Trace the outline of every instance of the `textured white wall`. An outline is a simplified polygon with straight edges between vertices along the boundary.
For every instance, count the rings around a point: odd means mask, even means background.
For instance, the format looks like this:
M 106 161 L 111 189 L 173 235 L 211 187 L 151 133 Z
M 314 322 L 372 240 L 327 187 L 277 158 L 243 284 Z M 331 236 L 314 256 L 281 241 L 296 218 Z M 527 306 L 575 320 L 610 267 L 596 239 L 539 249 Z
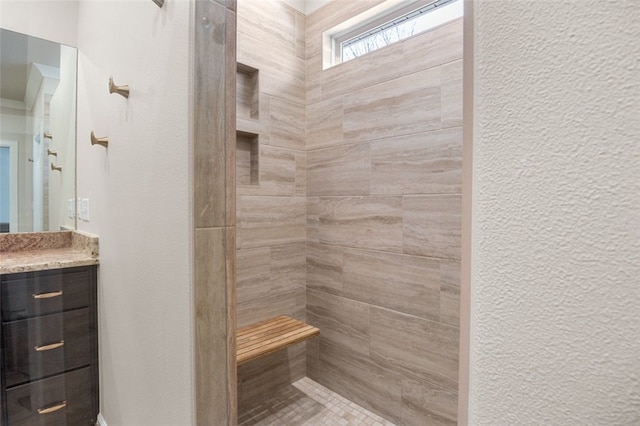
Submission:
M 640 425 L 640 113 L 640 3 L 634 0 L 586 1 L 477 1 L 475 6 L 475 74 L 472 275 L 470 425 Z
M 151 0 L 119 1 L 81 0 L 79 9 L 78 166 L 78 197 L 90 198 L 90 222 L 79 221 L 79 228 L 100 236 L 99 313 L 100 317 L 101 413 L 109 426 L 171 426 L 192 424 L 193 414 L 191 252 L 190 149 L 190 61 L 191 1 L 167 1 L 161 10 Z M 131 94 L 129 100 L 108 93 L 108 79 L 111 74 L 117 84 L 130 84 Z M 89 137 L 92 130 L 99 136 L 109 136 L 109 147 L 91 146 Z

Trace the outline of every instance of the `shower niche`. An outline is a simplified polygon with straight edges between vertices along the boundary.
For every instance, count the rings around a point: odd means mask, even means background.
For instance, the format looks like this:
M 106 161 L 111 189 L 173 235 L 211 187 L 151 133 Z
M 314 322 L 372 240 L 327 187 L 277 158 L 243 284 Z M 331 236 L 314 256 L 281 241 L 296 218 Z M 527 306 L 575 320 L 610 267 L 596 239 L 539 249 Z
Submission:
M 259 73 L 258 69 L 241 63 L 237 63 L 236 86 L 236 113 L 237 117 L 236 144 L 236 183 L 240 186 L 259 186 L 259 137 L 260 130 Z
M 238 185 L 259 185 L 259 138 L 258 134 L 241 131 L 236 131 L 236 181 Z
M 239 119 L 259 120 L 259 74 L 258 69 L 252 67 L 238 62 L 237 66 L 236 85 L 236 112 Z

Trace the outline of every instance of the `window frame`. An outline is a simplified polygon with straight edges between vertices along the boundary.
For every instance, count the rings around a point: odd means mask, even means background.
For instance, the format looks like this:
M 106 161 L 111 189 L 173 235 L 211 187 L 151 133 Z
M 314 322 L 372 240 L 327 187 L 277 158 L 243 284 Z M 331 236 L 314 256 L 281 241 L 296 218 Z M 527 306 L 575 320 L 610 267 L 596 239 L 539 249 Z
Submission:
M 461 0 L 410 0 L 409 2 L 405 1 L 400 2 L 394 6 L 393 5 L 377 13 L 372 17 L 348 26 L 348 28 L 330 35 L 331 63 L 323 69 L 332 67 L 348 61 L 343 61 L 343 48 L 344 44 L 358 38 L 363 38 L 385 30 L 380 28 L 404 16 L 412 13 L 420 9 L 426 8 L 431 6 L 434 10 L 439 7 L 443 7 Z M 405 40 L 414 36 L 422 33 L 423 31 L 401 40 Z

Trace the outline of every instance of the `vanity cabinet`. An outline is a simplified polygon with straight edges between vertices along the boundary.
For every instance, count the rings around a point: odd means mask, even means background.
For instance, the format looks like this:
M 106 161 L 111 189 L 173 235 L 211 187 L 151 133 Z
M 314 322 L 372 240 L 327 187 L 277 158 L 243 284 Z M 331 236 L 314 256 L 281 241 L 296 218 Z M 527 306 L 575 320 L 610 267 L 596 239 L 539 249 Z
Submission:
M 83 266 L 61 269 L 0 275 L 0 305 L 2 350 L 0 354 L 1 368 L 1 422 L 2 426 L 70 425 L 95 425 L 99 408 L 98 390 L 97 313 L 97 266 Z

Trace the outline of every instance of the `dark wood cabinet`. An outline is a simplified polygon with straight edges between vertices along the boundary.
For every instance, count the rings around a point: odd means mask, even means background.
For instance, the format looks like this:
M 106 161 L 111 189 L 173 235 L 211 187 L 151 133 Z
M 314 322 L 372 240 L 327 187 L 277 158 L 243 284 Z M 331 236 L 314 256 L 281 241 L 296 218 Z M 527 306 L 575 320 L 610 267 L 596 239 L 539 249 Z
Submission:
M 1 411 L 0 424 L 5 426 L 24 425 L 88 426 L 95 425 L 99 409 L 97 317 L 97 266 L 71 268 L 1 275 L 0 280 L 1 333 L 0 372 L 1 389 L 0 404 Z

